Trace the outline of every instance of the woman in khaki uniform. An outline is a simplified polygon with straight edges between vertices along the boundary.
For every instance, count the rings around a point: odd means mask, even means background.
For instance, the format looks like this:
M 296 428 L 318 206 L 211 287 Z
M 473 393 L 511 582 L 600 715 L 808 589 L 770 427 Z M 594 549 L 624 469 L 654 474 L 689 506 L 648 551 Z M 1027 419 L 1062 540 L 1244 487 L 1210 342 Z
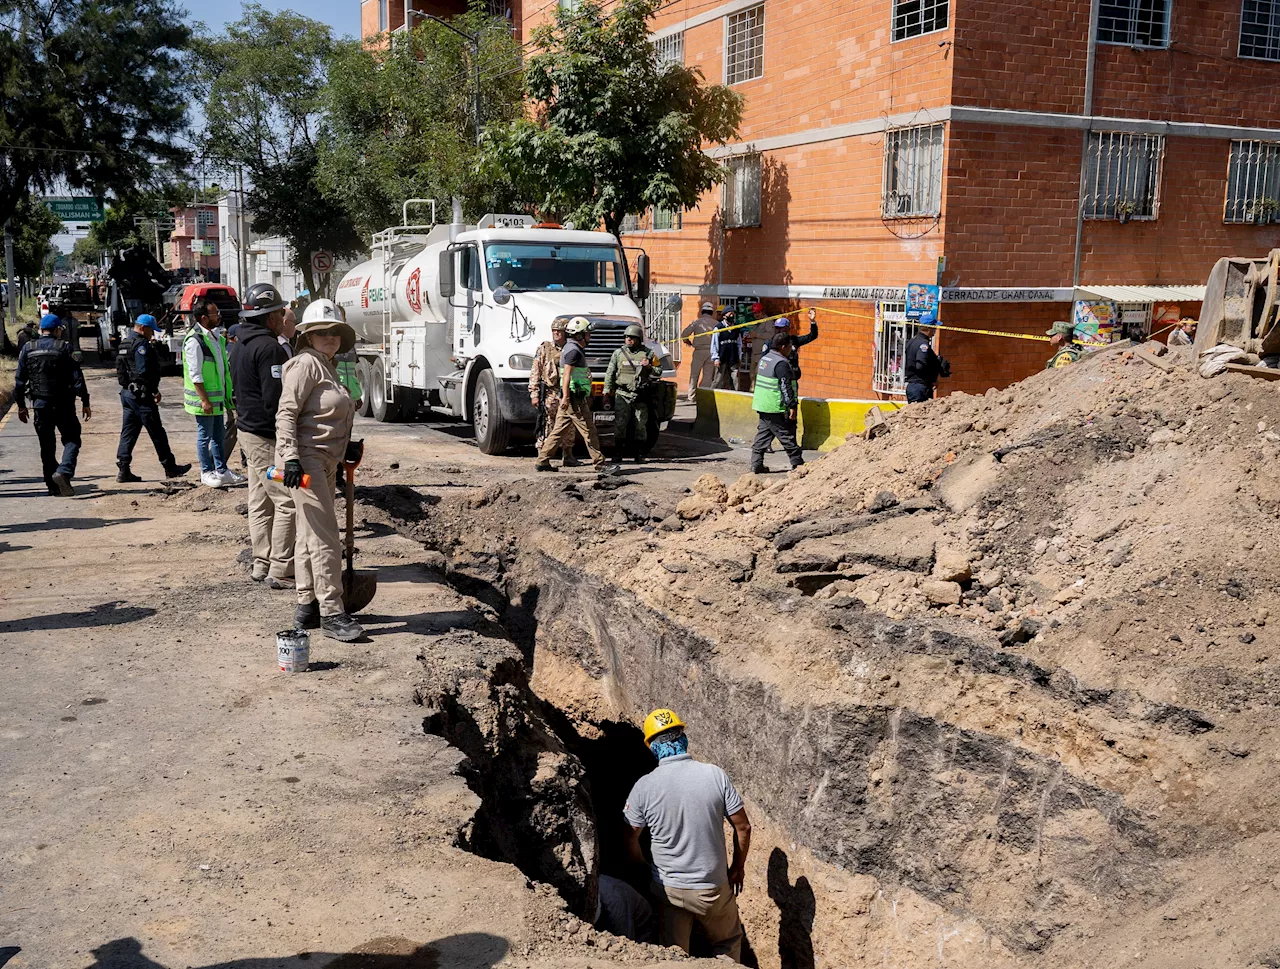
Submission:
M 320 628 L 325 636 L 345 642 L 360 638 L 365 630 L 346 613 L 342 597 L 341 546 L 332 483 L 349 445 L 356 408 L 336 369 L 335 357 L 355 347 L 355 331 L 341 318 L 341 311 L 331 303 L 313 319 L 298 326 L 295 355 L 283 365 L 281 396 L 277 412 L 277 459 L 284 468 L 284 484 L 296 491 L 295 579 L 298 596 L 294 625 L 308 629 Z M 302 484 L 303 475 L 309 475 L 309 487 Z

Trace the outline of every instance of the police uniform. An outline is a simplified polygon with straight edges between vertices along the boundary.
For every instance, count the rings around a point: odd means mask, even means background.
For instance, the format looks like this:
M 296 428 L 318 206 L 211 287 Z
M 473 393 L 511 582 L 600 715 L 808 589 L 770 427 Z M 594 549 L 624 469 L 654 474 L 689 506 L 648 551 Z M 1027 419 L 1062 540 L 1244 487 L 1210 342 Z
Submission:
M 121 386 L 122 424 L 117 452 L 118 480 L 124 482 L 136 479 L 131 470 L 133 450 L 144 427 L 148 433 L 167 477 L 178 477 L 190 470 L 190 465 L 178 465 L 162 422 L 157 401 L 161 377 L 161 366 L 150 340 L 135 331 L 122 341 L 117 356 L 117 376 Z
M 70 343 L 49 335 L 25 344 L 18 357 L 14 394 L 20 417 L 26 412 L 25 399 L 31 397 L 34 428 L 39 440 L 44 481 L 51 495 L 69 496 L 74 493 L 70 483 L 74 476 L 81 442 L 81 423 L 75 412 L 75 398 L 80 397 L 85 411 L 89 412 L 89 393 L 79 364 L 74 360 Z M 42 333 L 62 325 L 55 315 L 49 314 L 41 322 Z M 57 436 L 61 437 L 63 449 L 60 461 L 56 453 Z
M 796 440 L 797 420 L 790 418 L 787 412 L 798 408 L 798 386 L 790 360 L 771 348 L 762 358 L 757 368 L 752 407 L 759 415 L 758 429 L 752 446 L 751 472 L 758 473 L 764 472 L 764 455 L 775 437 L 787 453 L 792 469 L 804 464 L 802 451 Z
M 615 420 L 614 425 L 615 459 L 620 459 L 630 453 L 639 461 L 647 439 L 649 408 L 646 391 L 657 375 L 658 360 L 644 344 L 635 348 L 624 346 L 613 351 L 605 376 L 604 393 L 614 395 Z

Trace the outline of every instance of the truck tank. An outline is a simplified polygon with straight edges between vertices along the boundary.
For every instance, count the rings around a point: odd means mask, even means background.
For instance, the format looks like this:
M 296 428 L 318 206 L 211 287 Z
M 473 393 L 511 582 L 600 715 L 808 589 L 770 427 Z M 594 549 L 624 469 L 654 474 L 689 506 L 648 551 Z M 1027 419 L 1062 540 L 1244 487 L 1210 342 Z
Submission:
M 390 319 L 399 322 L 440 322 L 446 318 L 438 296 L 439 253 L 448 245 L 447 239 L 429 244 L 421 238 L 415 243 L 402 243 L 392 250 L 375 250 L 370 258 L 351 269 L 338 284 L 334 301 L 345 310 L 347 320 L 361 341 L 376 344 L 382 343 L 384 310 L 390 307 Z M 388 273 L 383 271 L 388 259 L 390 264 Z

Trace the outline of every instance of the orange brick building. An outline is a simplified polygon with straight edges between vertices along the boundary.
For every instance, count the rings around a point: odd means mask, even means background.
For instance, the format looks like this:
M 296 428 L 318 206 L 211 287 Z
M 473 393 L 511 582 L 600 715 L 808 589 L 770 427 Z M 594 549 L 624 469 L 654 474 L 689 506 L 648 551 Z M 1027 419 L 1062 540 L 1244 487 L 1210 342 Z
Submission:
M 1199 292 L 1214 261 L 1223 254 L 1260 254 L 1280 244 L 1280 0 L 913 0 L 826 2 L 819 0 L 671 0 L 652 23 L 659 54 L 700 69 L 709 82 L 729 83 L 746 98 L 739 141 L 709 150 L 729 167 L 729 180 L 689 213 L 641 213 L 623 241 L 649 251 L 658 290 L 683 294 L 683 320 L 691 319 L 700 300 L 760 297 L 770 310 L 818 305 L 823 337 L 804 353 L 804 394 L 839 398 L 894 394 L 902 384 L 897 355 L 910 330 L 901 313 L 907 283 L 942 283 L 941 322 L 958 327 L 1039 334 L 1089 299 L 1137 334 L 1148 330 L 1153 312 L 1197 314 Z M 1049 347 L 1041 342 L 943 332 L 940 348 L 954 366 L 941 391 L 981 392 L 1042 368 Z M 573 0 L 531 0 L 511 13 L 520 35 Z

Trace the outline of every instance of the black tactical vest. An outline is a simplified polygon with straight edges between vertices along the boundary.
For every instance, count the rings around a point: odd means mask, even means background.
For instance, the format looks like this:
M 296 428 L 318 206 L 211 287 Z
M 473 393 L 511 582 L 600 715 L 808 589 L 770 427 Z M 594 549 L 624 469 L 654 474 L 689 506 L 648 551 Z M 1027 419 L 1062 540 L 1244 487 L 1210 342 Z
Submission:
M 28 374 L 27 395 L 33 399 L 42 399 L 46 400 L 66 398 L 74 395 L 70 354 L 66 353 L 67 343 L 56 339 L 49 348 L 41 349 L 35 344 L 29 344 L 25 351 Z

